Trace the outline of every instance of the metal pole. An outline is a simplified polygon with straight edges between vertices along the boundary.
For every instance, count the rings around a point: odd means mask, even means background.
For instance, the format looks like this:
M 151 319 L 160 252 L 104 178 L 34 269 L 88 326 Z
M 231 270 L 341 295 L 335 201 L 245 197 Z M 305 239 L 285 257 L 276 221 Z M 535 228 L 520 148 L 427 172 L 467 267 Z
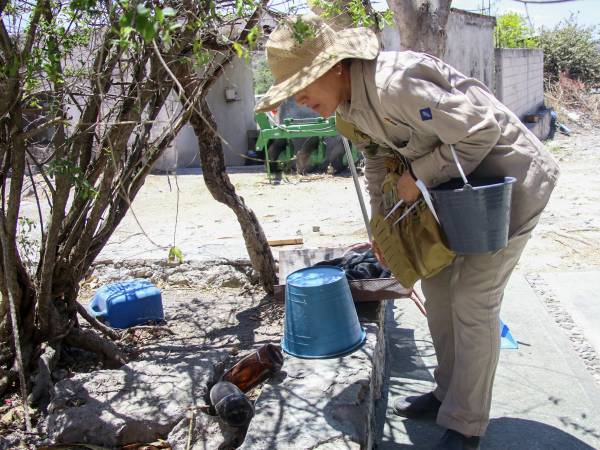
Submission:
M 370 243 L 373 240 L 372 235 L 370 224 L 363 197 L 361 188 L 358 179 L 358 177 L 352 154 L 348 140 L 342 136 L 342 138 L 348 163 L 353 177 L 354 183 L 361 209 L 364 221 Z

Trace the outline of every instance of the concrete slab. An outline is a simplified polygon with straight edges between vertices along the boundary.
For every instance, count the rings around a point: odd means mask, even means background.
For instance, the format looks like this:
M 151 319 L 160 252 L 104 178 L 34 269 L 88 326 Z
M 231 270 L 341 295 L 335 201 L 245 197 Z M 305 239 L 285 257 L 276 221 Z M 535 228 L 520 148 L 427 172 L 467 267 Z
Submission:
M 600 389 L 560 329 L 549 315 L 523 276 L 515 273 L 508 286 L 501 315 L 520 345 L 518 350 L 502 350 L 495 383 L 491 425 L 481 447 L 485 450 L 515 449 L 519 450 L 576 449 L 589 449 L 600 448 Z M 432 371 L 436 363 L 434 353 L 425 318 L 409 303 L 397 302 L 394 313 L 395 329 L 386 324 L 389 333 L 388 348 L 391 352 L 390 363 L 389 392 L 381 401 L 391 403 L 396 396 L 427 392 L 433 388 Z M 388 407 L 386 412 L 379 449 L 430 449 L 444 431 L 434 423 L 409 420 L 393 415 Z
M 255 450 L 294 449 L 359 449 L 372 448 L 375 423 L 373 409 L 382 392 L 385 340 L 381 326 L 383 322 L 383 307 L 373 311 L 373 303 L 359 308 L 358 313 L 367 333 L 367 339 L 362 348 L 346 356 L 337 358 L 310 360 L 297 358 L 286 355 L 281 375 L 270 380 L 264 387 L 255 404 L 255 416 L 252 421 L 241 449 Z
M 587 340 L 593 347 L 597 353 L 600 353 L 600 271 L 589 271 L 585 272 L 576 272 L 541 274 L 543 279 L 559 300 L 563 308 L 565 308 L 575 322 L 582 330 Z

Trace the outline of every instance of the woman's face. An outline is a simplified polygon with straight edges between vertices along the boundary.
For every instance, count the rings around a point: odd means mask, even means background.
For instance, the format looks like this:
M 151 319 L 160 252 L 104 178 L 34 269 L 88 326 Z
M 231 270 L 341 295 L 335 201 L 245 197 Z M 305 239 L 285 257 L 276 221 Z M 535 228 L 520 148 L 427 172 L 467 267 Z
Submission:
M 325 118 L 329 117 L 333 114 L 340 103 L 345 99 L 345 95 L 348 90 L 346 84 L 346 78 L 344 75 L 342 64 L 338 64 L 331 69 L 319 78 L 296 94 L 294 97 L 296 103 L 310 108 Z

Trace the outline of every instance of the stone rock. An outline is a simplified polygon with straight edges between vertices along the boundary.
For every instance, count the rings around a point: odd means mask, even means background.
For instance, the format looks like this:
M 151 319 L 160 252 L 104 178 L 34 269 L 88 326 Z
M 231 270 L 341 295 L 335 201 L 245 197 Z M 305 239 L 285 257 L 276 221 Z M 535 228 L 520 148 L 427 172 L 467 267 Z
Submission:
M 153 272 L 146 267 L 138 267 L 140 268 L 132 269 L 131 274 L 132 277 L 137 278 L 146 278 L 146 279 L 150 278 L 153 274 Z
M 220 265 L 208 268 L 205 272 L 205 283 L 210 286 L 215 287 L 220 287 L 239 288 L 244 286 L 248 280 L 245 274 L 242 273 L 233 267 L 228 265 Z
M 48 410 L 48 434 L 51 440 L 57 443 L 87 443 L 111 447 L 120 446 L 135 442 L 150 442 L 161 436 L 166 437 L 173 427 L 184 418 L 189 407 L 203 406 L 208 384 L 215 378 L 214 364 L 228 356 L 226 351 L 219 351 L 209 356 L 180 355 L 176 360 L 166 358 L 150 361 L 135 361 L 117 370 L 103 370 L 74 376 L 56 383 Z
M 170 275 L 167 279 L 167 283 L 177 286 L 186 286 L 190 284 L 188 277 L 185 273 L 175 272 Z
M 566 111 L 568 112 L 566 114 L 568 119 L 572 122 L 578 123 L 581 119 L 580 115 L 578 113 L 570 111 Z
M 244 443 L 240 448 L 246 450 L 303 449 L 348 449 L 373 448 L 375 421 L 374 403 L 381 396 L 385 358 L 385 340 L 383 336 L 383 319 L 386 307 L 380 307 L 374 314 L 373 323 L 362 323 L 367 333 L 366 341 L 361 348 L 346 356 L 337 358 L 309 360 L 286 356 L 282 372 L 265 384 L 255 404 L 255 416 L 250 424 Z
M 217 416 L 212 416 L 199 411 L 194 413 L 191 437 L 191 450 L 211 450 L 237 448 L 243 440 L 245 429 L 234 428 L 220 421 Z M 167 441 L 171 446 L 172 450 L 186 450 L 190 432 L 190 417 L 188 416 L 179 422 L 168 435 Z

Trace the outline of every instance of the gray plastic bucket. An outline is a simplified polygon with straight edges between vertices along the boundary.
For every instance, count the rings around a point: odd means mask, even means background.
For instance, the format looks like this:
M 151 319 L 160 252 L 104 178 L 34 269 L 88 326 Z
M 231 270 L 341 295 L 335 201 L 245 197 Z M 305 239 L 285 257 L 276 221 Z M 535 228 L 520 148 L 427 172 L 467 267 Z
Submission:
M 430 191 L 440 223 L 450 249 L 459 254 L 475 254 L 495 251 L 507 246 L 508 238 L 512 184 L 517 180 L 511 176 L 502 178 L 471 179 L 466 186 L 460 179 L 445 183 Z
M 307 359 L 328 358 L 345 355 L 357 349 L 364 343 L 366 334 L 360 325 L 345 273 L 341 268 L 330 266 L 318 266 L 298 270 L 287 277 L 286 288 L 284 334 L 281 345 L 285 352 L 294 356 Z
M 450 249 L 459 254 L 476 254 L 496 251 L 507 246 L 510 218 L 510 209 L 512 193 L 512 186 L 516 179 L 512 177 L 480 178 L 467 179 L 458 160 L 454 147 L 450 146 L 453 157 L 462 178 L 449 181 L 429 191 L 431 195 L 436 213 Z

